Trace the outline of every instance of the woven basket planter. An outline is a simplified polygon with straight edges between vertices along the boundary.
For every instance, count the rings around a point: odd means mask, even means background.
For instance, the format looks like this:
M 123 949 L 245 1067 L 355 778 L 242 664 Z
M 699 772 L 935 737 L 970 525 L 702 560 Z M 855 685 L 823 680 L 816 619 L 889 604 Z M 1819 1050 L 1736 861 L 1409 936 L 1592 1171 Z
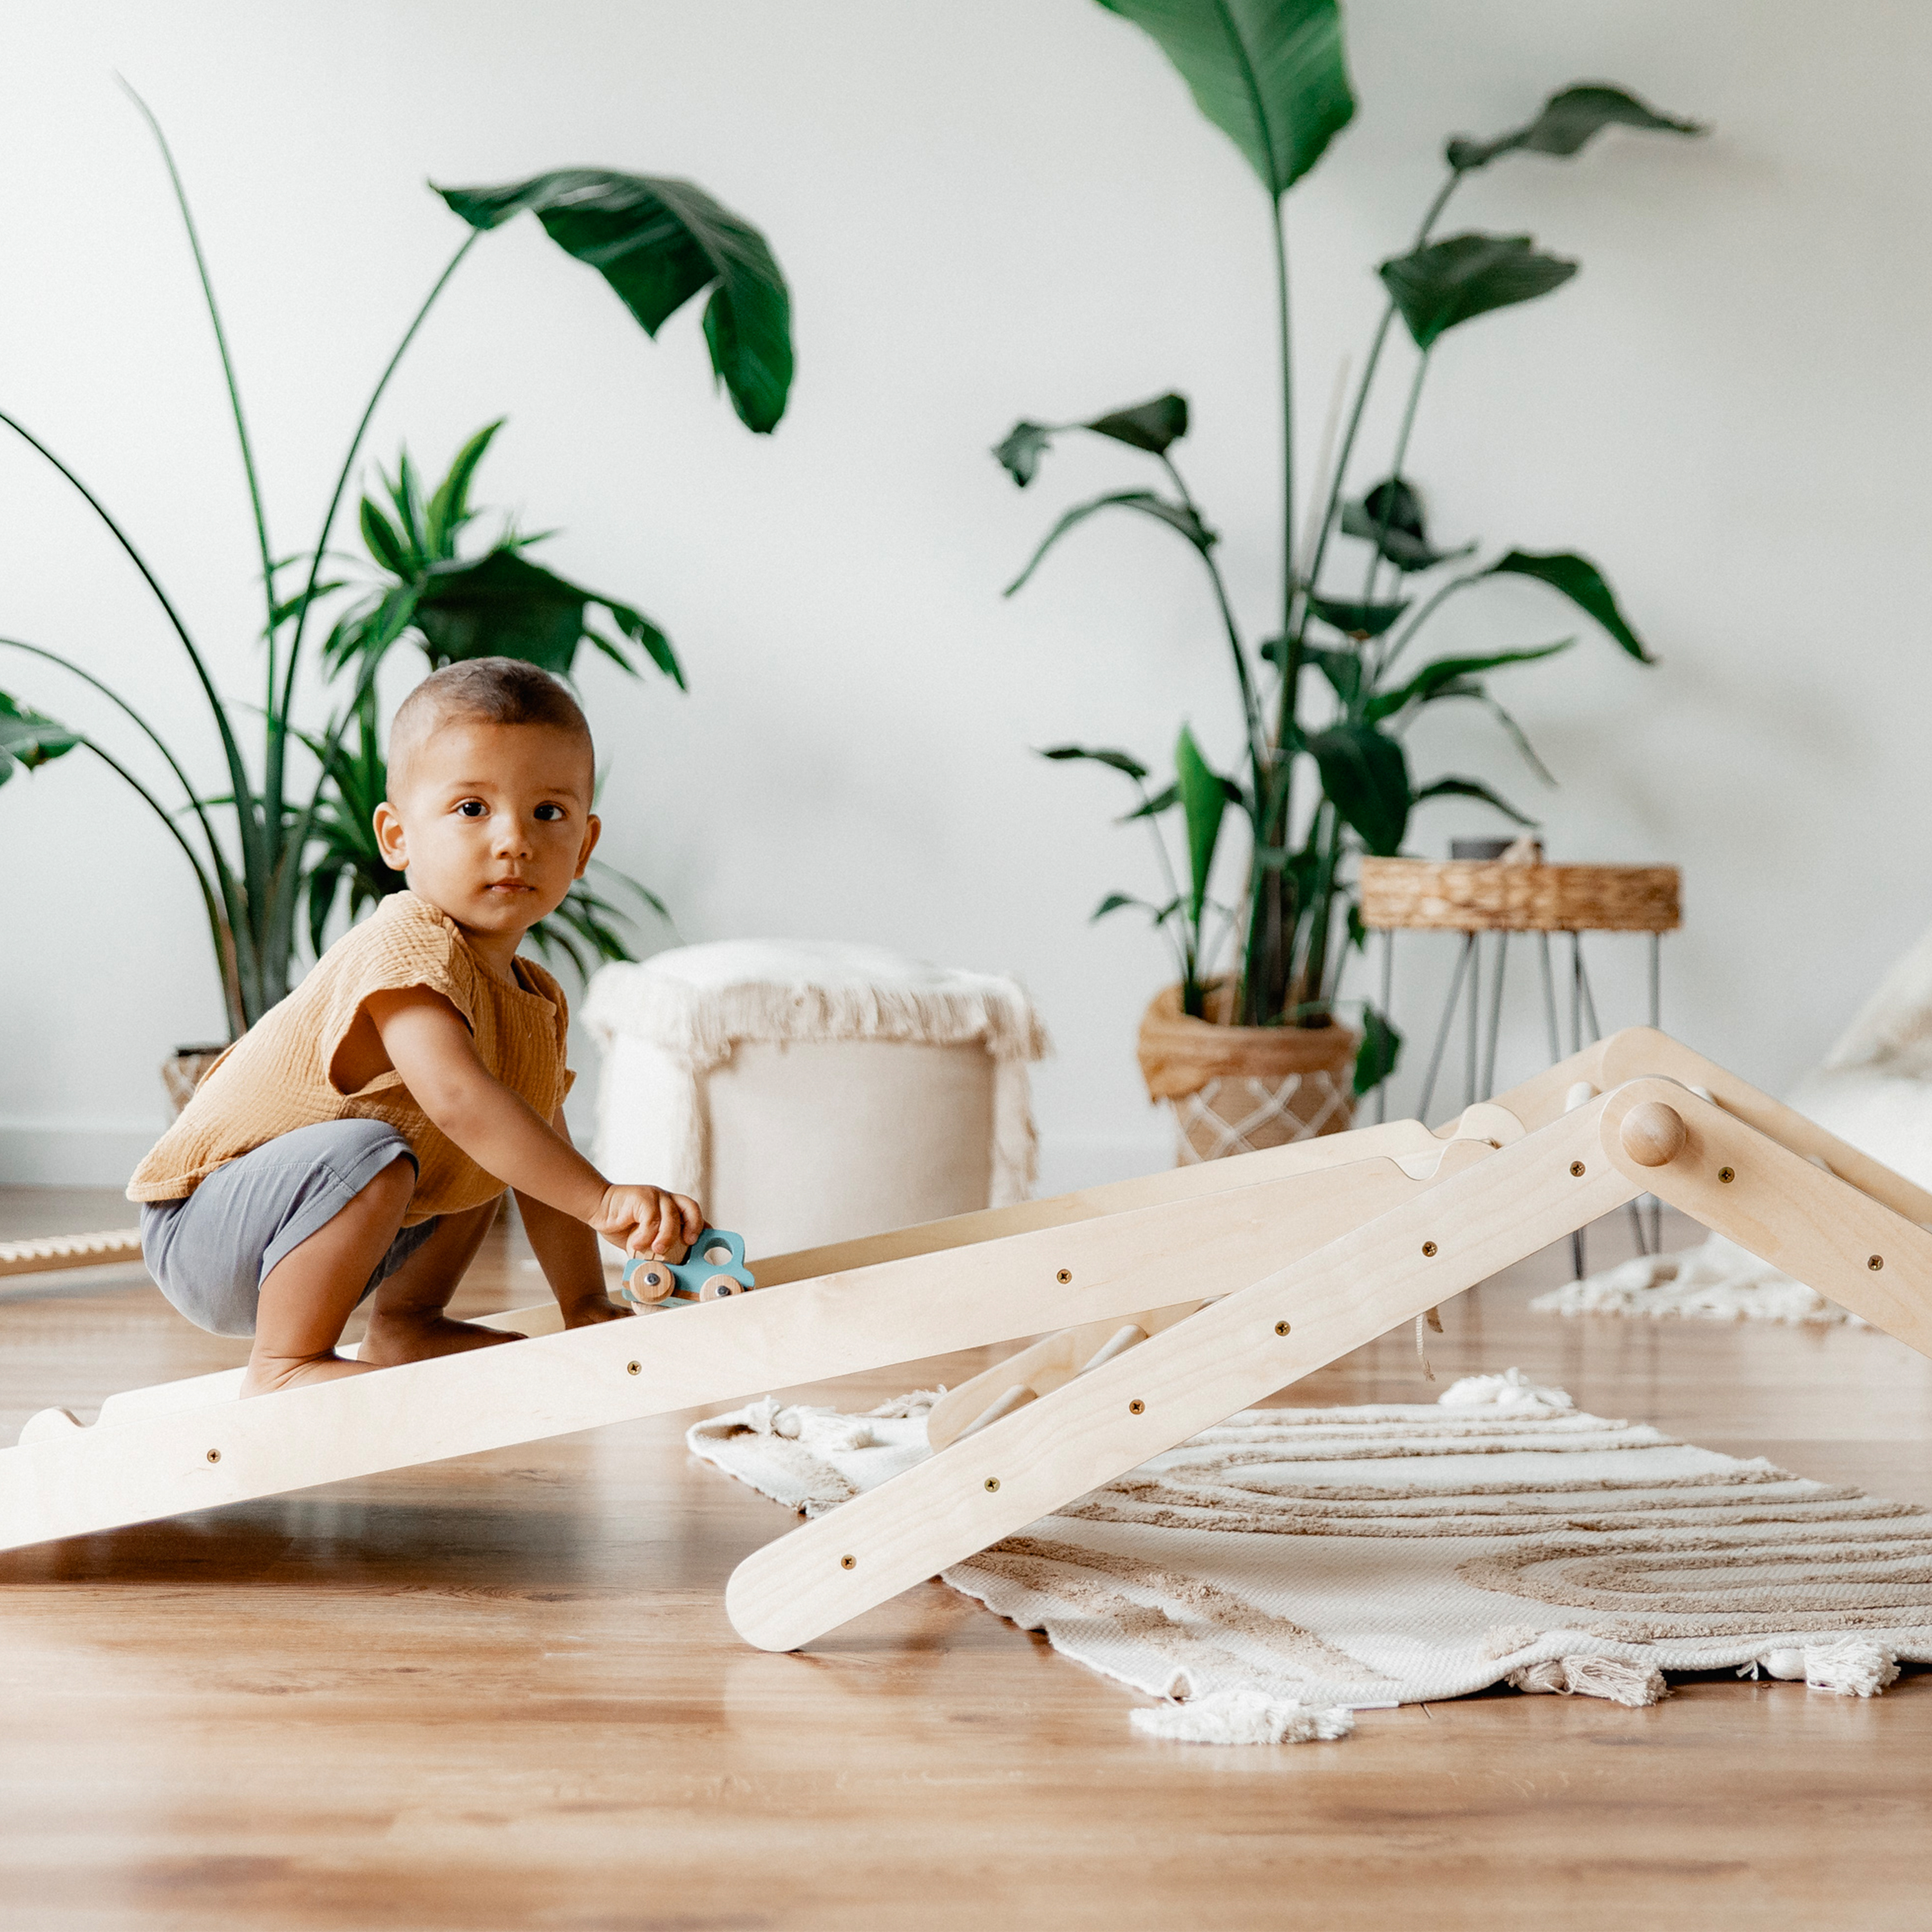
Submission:
M 1178 985 L 1158 994 L 1144 1015 L 1138 1040 L 1138 1054 L 1150 1099 L 1172 1104 L 1178 1130 L 1177 1165 L 1186 1165 L 1346 1130 L 1353 1121 L 1352 1072 L 1359 1036 L 1348 1028 L 1244 1027 L 1225 1023 L 1232 1003 L 1232 988 L 1219 985 L 1208 992 L 1209 1019 L 1196 1018 L 1184 1012 Z

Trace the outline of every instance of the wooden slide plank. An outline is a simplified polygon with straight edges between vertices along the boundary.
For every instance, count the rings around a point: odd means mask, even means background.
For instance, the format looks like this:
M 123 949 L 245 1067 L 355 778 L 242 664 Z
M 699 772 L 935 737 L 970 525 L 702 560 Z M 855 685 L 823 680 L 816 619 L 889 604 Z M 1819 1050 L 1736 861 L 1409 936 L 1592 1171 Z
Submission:
M 1643 1191 L 1603 1156 L 1597 1138 L 1601 1099 L 1501 1151 L 1453 1144 L 1436 1180 L 1408 1184 L 1404 1199 L 1292 1265 L 1270 1268 L 1212 1306 L 839 1508 L 788 1532 L 740 1564 L 727 1588 L 727 1610 L 740 1634 L 762 1649 L 791 1650 L 968 1556 L 1437 1304 Z
M 1373 1216 L 1418 1186 L 1393 1161 L 1377 1159 L 1220 1193 L 1211 1216 L 1186 1199 L 765 1290 L 742 1298 L 561 1333 L 256 1398 L 165 1408 L 122 1402 L 110 1424 L 50 1432 L 0 1452 L 0 1549 L 496 1448 L 940 1353 L 1132 1312 L 1172 1292 L 1177 1279 L 1219 1294 Z

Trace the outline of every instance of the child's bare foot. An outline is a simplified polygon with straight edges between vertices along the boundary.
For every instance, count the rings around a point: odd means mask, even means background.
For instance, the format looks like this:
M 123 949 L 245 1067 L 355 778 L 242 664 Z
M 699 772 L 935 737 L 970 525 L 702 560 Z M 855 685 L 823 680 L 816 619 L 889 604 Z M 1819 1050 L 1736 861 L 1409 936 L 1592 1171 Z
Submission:
M 381 1367 L 434 1358 L 526 1338 L 520 1334 L 482 1327 L 449 1318 L 439 1312 L 372 1312 L 360 1350 L 358 1366 Z
M 364 1372 L 376 1364 L 344 1359 L 332 1353 L 319 1357 L 286 1359 L 271 1357 L 250 1360 L 239 1392 L 242 1399 Z

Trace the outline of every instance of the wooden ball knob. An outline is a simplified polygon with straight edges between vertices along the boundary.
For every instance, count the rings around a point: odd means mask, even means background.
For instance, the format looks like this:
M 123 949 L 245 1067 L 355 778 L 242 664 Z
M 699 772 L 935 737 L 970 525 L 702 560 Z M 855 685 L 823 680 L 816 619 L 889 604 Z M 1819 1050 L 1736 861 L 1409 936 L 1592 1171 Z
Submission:
M 1632 1108 L 1623 1120 L 1620 1132 L 1623 1150 L 1636 1164 L 1649 1168 L 1667 1165 L 1683 1150 L 1688 1132 L 1680 1115 L 1672 1107 L 1659 1102 L 1644 1102 Z

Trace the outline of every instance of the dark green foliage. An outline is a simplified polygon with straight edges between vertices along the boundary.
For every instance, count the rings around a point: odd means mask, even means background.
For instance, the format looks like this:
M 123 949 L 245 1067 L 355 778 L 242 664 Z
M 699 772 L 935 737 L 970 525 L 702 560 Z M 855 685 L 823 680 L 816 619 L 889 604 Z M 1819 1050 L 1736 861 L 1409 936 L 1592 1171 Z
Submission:
M 703 327 L 713 368 L 742 420 L 756 432 L 769 433 L 783 416 L 794 373 L 788 287 L 764 236 L 688 181 L 572 168 L 494 188 L 436 188 L 451 208 L 478 231 L 495 228 L 524 210 L 534 213 L 552 240 L 570 255 L 596 268 L 651 337 L 688 300 L 710 289 Z
M 1066 511 L 1007 592 L 1017 591 L 1061 536 L 1103 508 L 1126 508 L 1162 523 L 1189 541 L 1208 580 L 1240 703 L 1244 782 L 1208 773 L 1249 822 L 1249 876 L 1244 907 L 1226 925 L 1240 944 L 1236 1017 L 1250 1024 L 1329 1024 L 1343 960 L 1362 935 L 1352 886 L 1355 855 L 1399 852 L 1416 804 L 1446 796 L 1478 801 L 1522 824 L 1534 821 L 1484 782 L 1452 776 L 1415 788 L 1401 736 L 1431 704 L 1461 701 L 1483 705 L 1541 778 L 1549 776 L 1513 718 L 1491 697 L 1484 674 L 1556 656 L 1571 643 L 1468 651 L 1405 668 L 1406 653 L 1444 601 L 1498 574 L 1534 576 L 1568 598 L 1640 662 L 1650 659 L 1596 566 L 1576 554 L 1510 551 L 1487 568 L 1450 569 L 1477 546 L 1438 547 L 1404 461 L 1425 374 L 1446 335 L 1466 322 L 1550 292 L 1576 274 L 1576 263 L 1538 248 L 1529 236 L 1467 233 L 1436 240 L 1437 220 L 1463 177 L 1511 152 L 1574 156 L 1606 126 L 1694 134 L 1697 124 L 1657 113 L 1622 89 L 1592 82 L 1560 90 L 1526 125 L 1486 143 L 1457 136 L 1448 146 L 1449 170 L 1407 251 L 1381 264 L 1389 303 L 1354 390 L 1309 556 L 1294 554 L 1293 514 L 1283 518 L 1281 614 L 1252 657 L 1216 556 L 1216 538 L 1176 466 L 1173 446 L 1190 428 L 1186 403 L 1175 393 L 1078 422 L 1019 422 L 994 452 L 1016 484 L 1029 484 L 1054 436 L 1075 428 L 1112 438 L 1160 465 L 1163 488 L 1108 491 Z M 1204 116 L 1233 140 L 1267 190 L 1277 269 L 1280 366 L 1262 377 L 1269 404 L 1280 394 L 1281 498 L 1293 509 L 1293 388 L 1281 196 L 1315 162 L 1354 110 L 1333 0 L 1099 0 L 1145 29 L 1172 62 Z M 1173 782 L 1158 788 L 1139 760 L 1064 747 L 1048 755 L 1111 761 L 1135 784 L 1138 802 L 1122 818 L 1149 827 L 1168 892 L 1161 903 L 1112 895 L 1103 909 L 1141 906 L 1171 942 L 1185 992 L 1203 984 L 1211 968 L 1202 854 L 1212 857 L 1222 826 L 1198 745 L 1184 734 Z M 1418 351 L 1388 472 L 1358 497 L 1346 490 L 1366 404 L 1398 314 Z M 1386 1076 L 1398 1045 L 1384 1016 L 1366 1013 L 1358 1091 Z M 1324 585 L 1322 568 L 1336 538 L 1360 539 L 1368 552 L 1360 589 Z M 1183 884 L 1160 822 L 1178 805 L 1187 821 L 1189 876 Z M 1312 791 L 1297 797 L 1298 776 L 1312 766 Z

